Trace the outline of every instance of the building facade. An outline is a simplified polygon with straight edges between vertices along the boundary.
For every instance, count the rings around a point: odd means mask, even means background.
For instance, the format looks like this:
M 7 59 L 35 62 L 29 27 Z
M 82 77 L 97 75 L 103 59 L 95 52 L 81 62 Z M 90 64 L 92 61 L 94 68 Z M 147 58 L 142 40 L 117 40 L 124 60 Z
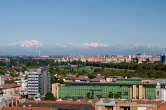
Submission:
M 2 86 L 2 90 L 3 96 L 8 95 L 6 96 L 11 96 L 16 98 L 20 98 L 20 85 L 13 83 L 11 84 L 5 84 Z
M 4 76 L 1 75 L 0 78 L 0 87 L 5 84 L 5 80 Z
M 2 87 L 5 83 L 5 79 L 3 75 L 1 75 L 0 78 L 0 96 L 3 94 Z
M 51 78 L 50 74 L 47 69 L 43 68 L 40 68 L 36 69 L 30 69 L 30 71 L 28 75 L 28 86 L 27 84 L 28 90 L 28 98 L 37 98 L 44 97 L 46 93 L 50 92 L 51 91 L 50 82 L 51 84 L 50 80 Z
M 92 93 L 94 98 L 98 97 L 101 98 L 109 98 L 107 97 L 113 98 L 117 98 L 117 93 L 119 96 L 119 98 L 124 99 L 159 99 L 166 100 L 165 96 L 166 92 L 165 87 L 166 83 L 158 83 L 154 81 L 150 80 L 146 80 L 128 79 L 119 79 L 114 82 L 108 82 L 103 83 L 93 82 L 69 82 L 64 85 L 57 84 L 53 84 L 52 87 L 52 93 L 53 93 L 55 97 L 60 98 L 71 97 L 78 97 L 83 98 L 87 96 L 87 93 Z
M 166 55 L 161 55 L 160 59 L 161 57 L 161 62 L 164 63 L 166 63 Z

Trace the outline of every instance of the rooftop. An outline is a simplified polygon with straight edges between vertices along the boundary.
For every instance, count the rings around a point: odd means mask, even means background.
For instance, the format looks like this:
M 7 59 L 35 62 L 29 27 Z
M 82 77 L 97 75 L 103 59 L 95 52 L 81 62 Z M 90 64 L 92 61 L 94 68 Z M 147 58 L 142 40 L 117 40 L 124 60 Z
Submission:
M 30 107 L 28 106 L 35 107 L 40 107 L 44 108 L 42 107 L 48 107 L 46 108 L 51 107 L 57 109 L 66 109 L 70 108 L 70 110 L 93 110 L 95 109 L 95 105 L 91 103 L 87 102 L 71 101 L 38 101 L 26 100 L 25 102 L 19 105 L 19 107 L 25 107 L 23 106 Z
M 30 100 L 26 100 L 25 103 L 46 103 L 59 104 L 92 104 L 88 102 L 84 102 L 74 101 L 36 101 Z
M 12 83 L 13 84 L 8 84 L 2 85 L 3 90 L 4 89 L 15 88 L 20 87 L 20 85 Z
M 158 107 L 157 110 L 165 110 L 166 106 L 166 101 L 165 103 L 161 103 Z
M 4 110 L 57 110 L 55 108 L 51 108 L 41 107 L 5 107 Z
M 102 85 L 106 84 L 110 85 L 108 84 L 115 85 L 131 85 L 135 84 L 135 85 L 139 84 L 146 85 L 155 85 L 160 84 L 166 86 L 166 79 L 154 79 L 140 78 L 135 79 L 137 78 L 120 79 L 122 78 L 116 80 L 116 79 L 111 82 L 98 82 L 98 80 L 94 79 L 94 82 L 92 78 L 91 80 L 85 80 L 85 78 L 84 79 L 85 81 L 79 82 L 68 81 L 67 83 L 67 81 L 65 82 L 66 84 L 77 85 L 87 84 L 94 85 L 99 85 L 100 83 L 100 85 L 104 84 Z M 140 82 L 143 80 L 154 80 L 151 82 Z M 123 81 L 118 81 L 120 80 L 125 80 Z M 79 79 L 82 80 L 83 80 L 83 79 Z

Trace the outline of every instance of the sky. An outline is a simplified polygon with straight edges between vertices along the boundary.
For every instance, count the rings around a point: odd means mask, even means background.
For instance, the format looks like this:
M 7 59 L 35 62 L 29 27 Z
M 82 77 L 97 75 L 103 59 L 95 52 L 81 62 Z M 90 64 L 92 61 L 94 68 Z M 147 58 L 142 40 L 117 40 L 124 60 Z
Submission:
M 22 47 L 28 47 L 40 45 L 40 46 L 53 47 L 79 47 L 81 48 L 86 47 L 91 47 L 95 48 L 102 47 L 114 46 L 129 47 L 134 45 L 137 46 L 142 46 L 159 47 L 166 48 L 166 0 L 0 0 L 0 47 L 18 45 Z

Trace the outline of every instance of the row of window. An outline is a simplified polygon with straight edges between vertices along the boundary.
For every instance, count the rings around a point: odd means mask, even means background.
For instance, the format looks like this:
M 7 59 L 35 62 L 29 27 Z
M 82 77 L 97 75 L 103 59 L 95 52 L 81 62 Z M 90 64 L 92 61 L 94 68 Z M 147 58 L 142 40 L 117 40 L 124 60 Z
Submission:
M 28 82 L 30 80 L 39 80 L 39 78 L 28 78 Z
M 39 81 L 28 81 L 28 83 L 39 83 Z
M 28 86 L 39 86 L 39 84 L 28 84 Z

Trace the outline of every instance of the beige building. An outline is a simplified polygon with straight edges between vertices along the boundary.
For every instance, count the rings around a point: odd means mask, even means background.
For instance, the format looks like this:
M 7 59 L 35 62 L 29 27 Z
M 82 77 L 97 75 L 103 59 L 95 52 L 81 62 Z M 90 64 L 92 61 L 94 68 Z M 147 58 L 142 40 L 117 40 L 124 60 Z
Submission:
M 20 94 L 20 85 L 16 84 L 12 83 L 14 84 L 6 84 L 2 86 L 2 90 L 3 94 L 10 95 L 13 97 L 18 98 Z

